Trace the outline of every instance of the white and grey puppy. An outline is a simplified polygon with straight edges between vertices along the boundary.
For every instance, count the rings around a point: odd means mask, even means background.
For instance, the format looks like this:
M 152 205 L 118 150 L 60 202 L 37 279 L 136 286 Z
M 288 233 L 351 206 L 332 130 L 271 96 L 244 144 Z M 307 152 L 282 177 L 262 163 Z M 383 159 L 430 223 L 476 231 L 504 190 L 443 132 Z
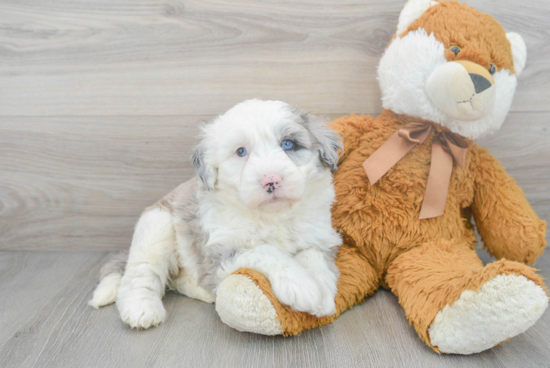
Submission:
M 190 155 L 198 177 L 182 184 L 143 213 L 137 224 L 129 253 L 117 256 L 104 266 L 101 281 L 89 303 L 96 308 L 116 302 L 122 320 L 133 328 L 148 328 L 165 321 L 166 313 L 161 300 L 167 287 L 185 295 L 208 302 L 214 301 L 218 284 L 241 267 L 256 269 L 268 278 L 278 299 L 296 310 L 319 316 L 335 314 L 335 297 L 339 272 L 333 259 L 342 239 L 331 225 L 331 208 L 334 198 L 331 170 L 336 170 L 341 141 L 336 132 L 328 128 L 325 122 L 279 101 L 248 100 L 237 105 L 202 128 L 202 140 Z

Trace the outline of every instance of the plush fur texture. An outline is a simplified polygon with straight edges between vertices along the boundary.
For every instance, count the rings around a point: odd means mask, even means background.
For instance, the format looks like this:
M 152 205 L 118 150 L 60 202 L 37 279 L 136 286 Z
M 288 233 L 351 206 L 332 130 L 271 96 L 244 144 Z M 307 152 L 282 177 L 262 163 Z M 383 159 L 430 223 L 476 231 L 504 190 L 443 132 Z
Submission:
M 522 38 L 517 34 L 506 35 L 500 24 L 491 17 L 465 5 L 454 2 L 442 2 L 436 6 L 432 5 L 402 33 L 392 41 L 381 60 L 378 70 L 378 76 L 382 93 L 383 107 L 399 114 L 405 114 L 434 122 L 447 127 L 452 131 L 470 139 L 476 139 L 492 133 L 500 128 L 511 105 L 517 82 L 513 61 L 517 58 L 520 72 L 525 64 L 526 51 Z M 489 70 L 491 64 L 495 65 L 496 71 L 494 75 L 494 101 L 483 116 L 475 119 L 457 119 L 430 98 L 427 83 L 429 76 L 447 63 L 456 60 L 469 60 Z M 456 55 L 449 50 L 453 46 L 459 46 L 461 51 Z M 405 11 L 412 5 L 418 6 L 418 1 L 407 3 Z M 433 94 L 440 95 L 444 91 L 438 91 Z M 512 50 L 518 53 L 513 55 Z
M 338 314 L 360 302 L 381 286 L 391 290 L 397 295 L 407 317 L 422 339 L 437 352 L 468 354 L 489 348 L 520 333 L 537 321 L 547 307 L 548 299 L 543 280 L 530 265 L 544 252 L 546 223 L 538 218 L 518 186 L 494 157 L 470 140 L 465 167 L 454 165 L 450 182 L 445 211 L 442 216 L 424 220 L 418 220 L 430 168 L 432 143 L 438 134 L 450 130 L 469 138 L 474 138 L 498 129 L 507 112 L 515 87 L 512 47 L 502 27 L 491 17 L 458 3 L 441 1 L 411 22 L 406 31 L 393 40 L 381 62 L 379 75 L 385 109 L 376 119 L 369 116 L 346 116 L 331 124 L 344 137 L 345 148 L 334 179 L 337 200 L 332 211 L 334 227 L 342 234 L 344 242 L 337 255 L 336 263 L 340 271 L 335 315 L 320 318 L 293 311 L 278 300 L 266 278 L 255 270 L 241 269 L 234 273 L 249 277 L 273 304 L 284 335 L 295 335 L 304 330 L 332 322 Z M 495 65 L 494 84 L 497 89 L 494 104 L 482 118 L 474 121 L 450 121 L 427 97 L 424 87 L 432 71 L 443 63 L 454 62 L 455 58 L 471 61 L 484 68 Z M 370 184 L 361 164 L 404 125 L 414 121 L 425 121 L 434 127 L 425 142 L 414 147 L 374 185 Z M 484 266 L 475 252 L 476 241 L 474 226 L 478 229 L 486 249 L 500 260 Z M 484 343 L 474 348 L 475 338 L 461 339 L 462 334 L 479 337 Z M 480 323 L 480 308 L 489 308 L 481 316 L 492 320 Z M 457 44 L 463 50 L 456 55 L 448 49 Z M 407 5 L 420 6 L 417 0 L 410 0 Z M 240 321 L 248 319 L 244 311 Z M 429 334 L 431 324 L 434 342 Z
M 400 35 L 405 32 L 406 32 L 410 25 L 426 12 L 427 9 L 432 6 L 437 5 L 437 2 L 432 0 L 409 0 L 404 8 L 401 12 L 399 17 L 396 34 Z
M 216 297 L 216 309 L 221 319 L 227 324 L 240 331 L 259 333 L 267 335 L 279 335 L 283 333 L 280 322 L 277 318 L 277 312 L 270 301 L 261 290 L 250 278 L 243 275 L 234 274 L 223 280 L 218 290 Z M 242 319 L 243 312 L 247 315 L 248 319 Z
M 192 155 L 198 179 L 193 179 L 181 185 L 143 213 L 137 224 L 127 260 L 124 255 L 118 255 L 107 263 L 102 273 L 103 277 L 89 304 L 97 308 L 115 301 L 122 320 L 134 328 L 149 328 L 165 321 L 166 315 L 161 299 L 168 287 L 188 296 L 212 303 L 218 291 L 220 305 L 226 300 L 236 304 L 237 300 L 229 296 L 244 288 L 231 282 L 223 284 L 226 289 L 218 290 L 220 284 L 236 270 L 246 267 L 262 272 L 269 280 L 278 299 L 294 310 L 306 312 L 319 317 L 336 313 L 335 297 L 339 272 L 334 260 L 341 238 L 331 225 L 331 206 L 334 200 L 331 169 L 335 169 L 341 144 L 338 134 L 327 127 L 326 122 L 278 101 L 248 100 L 236 106 L 204 127 L 202 139 Z M 291 141 L 294 146 L 284 151 L 284 141 Z M 274 324 L 262 323 L 262 327 L 274 329 Z M 231 319 L 230 314 L 221 312 L 220 317 Z M 255 297 L 256 304 L 262 298 Z
M 523 71 L 526 64 L 526 58 L 527 54 L 526 45 L 522 37 L 518 34 L 514 32 L 508 32 L 506 35 L 509 42 L 510 42 L 513 56 L 513 64 L 516 75 L 520 75 Z
M 500 274 L 483 284 L 478 292 L 471 290 L 464 290 L 459 299 L 451 305 L 447 305 L 436 317 L 429 329 L 430 341 L 441 350 L 449 353 L 466 354 L 481 352 L 510 337 L 523 332 L 537 321 L 548 306 L 548 299 L 543 290 L 531 281 L 522 276 Z

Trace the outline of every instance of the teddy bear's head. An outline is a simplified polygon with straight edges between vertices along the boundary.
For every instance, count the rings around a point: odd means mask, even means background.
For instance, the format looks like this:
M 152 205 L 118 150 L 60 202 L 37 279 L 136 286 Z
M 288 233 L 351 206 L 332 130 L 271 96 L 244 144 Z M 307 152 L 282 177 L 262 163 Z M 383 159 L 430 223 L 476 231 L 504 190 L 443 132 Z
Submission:
M 517 82 L 516 78 L 523 70 L 526 60 L 526 46 L 521 36 L 515 33 L 506 33 L 500 24 L 490 16 L 458 2 L 452 1 L 409 0 L 400 14 L 397 32 L 382 58 L 378 68 L 378 77 L 382 93 L 383 107 L 399 114 L 404 114 L 437 123 L 469 139 L 475 139 L 498 130 L 510 108 Z

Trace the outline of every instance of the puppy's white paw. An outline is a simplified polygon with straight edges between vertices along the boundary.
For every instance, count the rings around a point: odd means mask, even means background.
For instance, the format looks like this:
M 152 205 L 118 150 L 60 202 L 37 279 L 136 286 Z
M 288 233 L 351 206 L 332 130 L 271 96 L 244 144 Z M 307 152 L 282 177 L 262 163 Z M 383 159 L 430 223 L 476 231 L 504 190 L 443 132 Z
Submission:
M 115 302 L 122 275 L 116 273 L 112 273 L 104 278 L 97 287 L 94 292 L 92 299 L 87 303 L 91 306 L 97 309 Z
M 292 279 L 282 276 L 280 276 L 270 280 L 274 293 L 280 302 L 289 306 L 294 310 L 305 312 L 314 315 L 319 316 L 321 310 L 319 308 L 322 302 L 322 297 L 323 295 L 317 282 L 308 276 Z
M 132 298 L 128 300 L 117 300 L 117 306 L 122 320 L 132 328 L 143 329 L 147 329 L 153 326 L 156 326 L 165 321 L 166 317 L 166 312 L 163 306 L 161 299 L 157 297 L 145 297 L 143 298 Z
M 198 285 L 198 281 L 196 279 L 184 274 L 184 275 L 176 279 L 173 286 L 175 287 L 178 292 L 189 297 L 203 301 L 209 303 L 214 303 L 214 297 L 202 287 Z
M 320 317 L 332 315 L 336 313 L 336 306 L 334 298 L 334 295 L 323 295 L 323 296 L 319 305 L 318 306 L 317 311 L 313 312 L 312 314 L 318 317 Z

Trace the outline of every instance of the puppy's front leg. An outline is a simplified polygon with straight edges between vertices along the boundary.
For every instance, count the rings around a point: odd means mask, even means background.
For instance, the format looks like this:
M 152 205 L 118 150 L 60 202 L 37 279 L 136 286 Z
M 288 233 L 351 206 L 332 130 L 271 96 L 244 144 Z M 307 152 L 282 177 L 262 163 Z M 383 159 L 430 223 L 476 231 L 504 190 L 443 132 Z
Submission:
M 322 298 L 322 292 L 319 284 L 305 268 L 295 259 L 289 255 L 282 252 L 274 246 L 267 245 L 263 245 L 254 248 L 234 253 L 233 256 L 221 262 L 220 267 L 217 272 L 217 276 L 220 281 L 224 279 L 235 271 L 240 268 L 250 268 L 260 272 L 267 277 L 271 284 L 274 293 L 280 302 L 289 306 L 295 310 L 306 312 L 318 316 L 324 315 L 319 308 Z
M 336 313 L 335 297 L 337 293 L 337 286 L 339 275 L 340 274 L 334 259 L 334 255 L 323 251 L 317 248 L 308 248 L 298 253 L 295 257 L 296 260 L 302 264 L 305 269 L 309 271 L 321 287 L 322 299 L 318 307 L 318 314 L 323 315 L 331 315 Z
M 133 328 L 141 328 L 145 329 L 157 325 L 165 320 L 166 314 L 162 301 L 169 273 L 176 267 L 175 250 L 175 234 L 172 216 L 167 212 L 157 208 L 145 212 L 137 223 L 133 238 L 127 265 L 118 293 L 116 303 L 122 320 Z

